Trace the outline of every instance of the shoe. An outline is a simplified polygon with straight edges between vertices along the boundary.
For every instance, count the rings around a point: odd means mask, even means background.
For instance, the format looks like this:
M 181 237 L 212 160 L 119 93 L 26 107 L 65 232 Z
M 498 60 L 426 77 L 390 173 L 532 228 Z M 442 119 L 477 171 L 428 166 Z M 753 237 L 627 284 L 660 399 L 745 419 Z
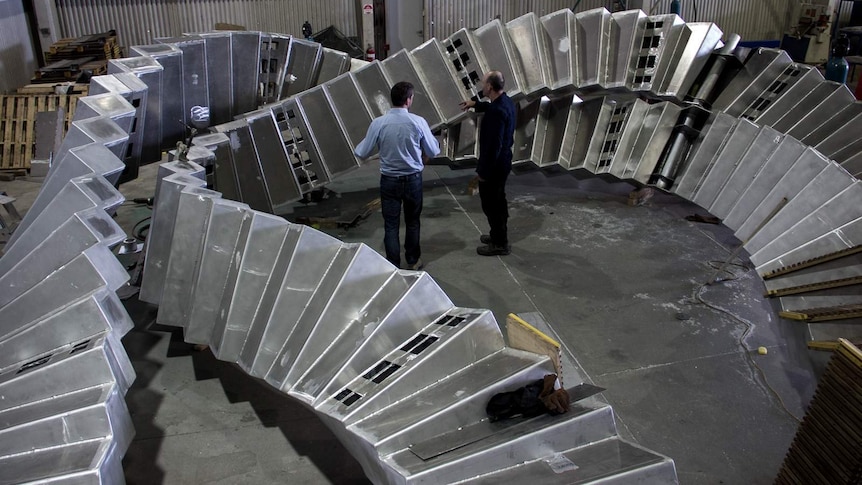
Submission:
M 415 262 L 416 263 L 410 264 L 408 264 L 408 269 L 410 270 L 417 271 L 422 270 L 425 266 L 424 262 L 420 259 Z
M 492 241 L 490 235 L 489 235 L 484 234 L 480 236 L 480 242 L 483 244 L 490 244 Z
M 477 254 L 484 256 L 494 256 L 509 255 L 511 251 L 511 245 L 500 246 L 493 244 L 487 244 L 489 245 L 481 246 L 477 247 Z

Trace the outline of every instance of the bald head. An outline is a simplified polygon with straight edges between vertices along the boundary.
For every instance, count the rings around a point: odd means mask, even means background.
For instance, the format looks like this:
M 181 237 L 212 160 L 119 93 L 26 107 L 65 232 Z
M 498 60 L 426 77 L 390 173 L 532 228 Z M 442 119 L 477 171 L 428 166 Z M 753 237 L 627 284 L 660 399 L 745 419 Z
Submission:
M 501 93 L 505 87 L 505 81 L 503 76 L 500 71 L 489 71 L 485 76 L 484 81 L 487 91 L 493 91 L 497 93 Z

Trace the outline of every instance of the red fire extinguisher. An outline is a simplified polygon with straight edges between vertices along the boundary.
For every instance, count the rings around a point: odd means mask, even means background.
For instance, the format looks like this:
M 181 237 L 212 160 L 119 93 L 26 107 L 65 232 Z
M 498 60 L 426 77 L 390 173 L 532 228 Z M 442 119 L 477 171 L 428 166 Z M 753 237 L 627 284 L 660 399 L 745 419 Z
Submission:
M 371 62 L 375 60 L 376 59 L 376 55 L 375 51 L 373 47 L 369 45 L 365 53 L 365 60 Z

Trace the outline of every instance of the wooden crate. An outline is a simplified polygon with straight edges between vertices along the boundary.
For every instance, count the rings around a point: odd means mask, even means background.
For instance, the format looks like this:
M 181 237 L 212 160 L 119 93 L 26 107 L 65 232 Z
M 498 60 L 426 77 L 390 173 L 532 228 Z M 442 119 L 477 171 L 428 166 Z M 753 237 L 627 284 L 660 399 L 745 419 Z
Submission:
M 82 95 L 76 94 L 70 95 L 10 95 L 0 96 L 0 169 L 29 169 L 34 150 L 36 112 L 53 111 L 61 107 L 66 111 L 66 118 L 64 126 L 64 134 L 73 118 L 77 100 Z

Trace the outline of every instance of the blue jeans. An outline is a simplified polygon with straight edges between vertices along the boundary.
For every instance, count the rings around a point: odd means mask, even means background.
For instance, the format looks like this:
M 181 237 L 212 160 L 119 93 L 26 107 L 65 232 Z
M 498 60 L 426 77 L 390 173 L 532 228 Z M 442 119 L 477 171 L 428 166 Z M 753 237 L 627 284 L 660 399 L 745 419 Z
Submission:
M 387 260 L 396 266 L 400 268 L 400 241 L 399 236 L 401 211 L 403 202 L 406 231 L 404 248 L 407 265 L 414 265 L 419 259 L 421 254 L 420 243 L 420 216 L 423 204 L 422 181 L 421 171 L 410 175 L 400 176 L 381 175 L 380 185 L 381 203 L 385 231 L 384 242 Z

